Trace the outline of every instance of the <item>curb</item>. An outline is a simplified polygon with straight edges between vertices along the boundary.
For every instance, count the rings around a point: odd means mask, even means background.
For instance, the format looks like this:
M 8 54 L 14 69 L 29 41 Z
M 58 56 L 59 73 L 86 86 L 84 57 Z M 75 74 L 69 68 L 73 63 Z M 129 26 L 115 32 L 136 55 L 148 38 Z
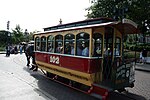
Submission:
M 0 52 L 0 54 L 7 54 L 4 52 Z
M 135 68 L 135 70 L 146 72 L 150 72 L 150 70 L 148 70 L 140 68 Z

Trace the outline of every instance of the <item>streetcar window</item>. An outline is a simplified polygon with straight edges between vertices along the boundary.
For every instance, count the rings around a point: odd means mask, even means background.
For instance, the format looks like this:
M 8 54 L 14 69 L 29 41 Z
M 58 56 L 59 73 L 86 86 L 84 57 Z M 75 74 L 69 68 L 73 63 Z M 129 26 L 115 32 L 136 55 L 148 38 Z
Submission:
M 46 37 L 44 36 L 42 37 L 41 38 L 41 51 L 46 51 Z
M 102 56 L 102 43 L 103 39 L 102 41 L 102 35 L 99 33 L 95 33 L 93 36 L 94 41 L 93 39 L 94 42 L 93 45 L 94 43 L 94 55 L 93 56 L 97 57 L 98 56 Z
M 35 51 L 39 51 L 40 49 L 40 39 L 41 38 L 37 37 L 35 39 Z
M 54 50 L 54 37 L 50 35 L 49 37 L 48 35 L 47 44 L 47 50 L 48 52 L 52 52 L 53 54 Z
M 55 53 L 63 53 L 63 36 L 61 35 L 57 35 L 55 38 Z
M 116 39 L 115 50 L 115 54 L 113 55 L 120 56 L 121 48 L 121 40 L 118 36 Z
M 113 34 L 114 30 L 114 29 L 110 27 L 105 27 L 105 32 L 104 45 L 104 56 L 112 56 L 113 55 L 112 51 L 113 53 L 113 40 L 114 32 Z
M 76 48 L 76 55 L 79 56 L 84 56 L 88 57 L 89 55 L 89 34 L 87 33 L 82 32 L 82 33 L 77 34 Z
M 66 35 L 65 36 L 64 50 L 64 54 L 69 54 L 74 55 L 74 46 L 75 36 L 72 34 L 68 34 Z

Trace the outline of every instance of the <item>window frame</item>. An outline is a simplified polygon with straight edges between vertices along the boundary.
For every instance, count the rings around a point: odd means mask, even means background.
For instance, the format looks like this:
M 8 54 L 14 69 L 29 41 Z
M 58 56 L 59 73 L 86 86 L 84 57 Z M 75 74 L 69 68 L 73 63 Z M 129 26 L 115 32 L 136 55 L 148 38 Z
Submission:
M 59 34 L 55 36 L 55 48 L 54 53 L 59 53 L 63 53 L 63 44 L 64 46 L 63 41 L 63 35 Z M 59 45 L 60 42 L 62 48 L 61 52 L 58 51 L 57 49 Z M 60 35 L 61 38 L 59 38 Z M 57 38 L 58 36 L 58 40 Z
M 76 45 L 75 54 L 76 56 L 80 56 L 89 57 L 90 55 L 90 48 L 89 50 L 90 46 L 90 34 L 85 32 L 81 32 L 77 34 L 76 37 Z M 88 56 L 83 55 L 84 50 L 83 45 L 85 43 L 87 45 L 88 49 L 89 53 L 88 51 Z M 80 47 L 78 50 L 78 46 L 80 46 Z M 79 52 L 77 51 L 79 50 Z M 81 52 L 81 53 L 80 54 L 80 52 Z
M 69 33 L 65 35 L 64 38 L 64 54 L 73 55 L 75 54 L 75 35 L 71 33 Z M 68 53 L 66 50 L 66 46 L 67 46 L 66 42 L 68 42 L 68 47 L 70 48 L 67 48 L 71 50 L 68 50 Z M 69 39 L 67 39 L 68 34 L 69 35 L 71 35 Z M 72 50 L 73 50 L 73 51 L 72 52 Z
M 103 35 L 99 32 L 95 33 L 94 33 L 92 37 L 93 40 L 94 38 L 93 49 L 94 47 L 93 53 L 94 51 L 93 56 L 94 57 L 102 57 L 103 49 Z M 97 41 L 97 39 L 100 39 L 100 42 Z M 100 50 L 97 50 L 97 47 L 98 49 Z M 99 47 L 100 47 L 100 49 L 98 48 Z M 97 46 L 97 45 L 98 45 L 99 46 Z M 99 52 L 101 53 L 98 53 Z
M 47 52 L 55 53 L 54 52 L 54 41 L 55 43 L 54 36 L 53 35 L 49 35 L 47 38 Z M 51 50 L 49 47 L 51 43 L 52 48 L 51 46 Z M 50 50 L 49 51 L 49 49 L 50 49 Z
M 42 36 L 41 39 L 41 49 L 39 50 L 43 51 L 46 51 L 46 36 Z M 44 49 L 43 47 L 44 44 Z
M 40 45 L 40 37 L 36 37 L 35 40 L 35 51 L 40 51 L 41 46 Z

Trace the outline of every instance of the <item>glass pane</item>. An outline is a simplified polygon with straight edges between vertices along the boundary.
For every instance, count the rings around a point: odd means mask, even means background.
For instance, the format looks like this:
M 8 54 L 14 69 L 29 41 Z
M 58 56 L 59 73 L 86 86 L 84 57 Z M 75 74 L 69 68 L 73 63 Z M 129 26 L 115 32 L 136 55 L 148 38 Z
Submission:
M 92 55 L 96 57 L 97 56 L 102 56 L 102 35 L 99 33 L 95 33 L 93 36 L 95 42 L 94 45 L 94 55 Z
M 115 48 L 114 51 L 115 49 L 114 53 L 116 53 L 113 55 L 118 56 L 120 55 L 121 47 L 121 39 L 117 37 L 116 40 Z
M 53 53 L 54 51 L 54 37 L 53 36 L 49 36 L 48 39 L 47 48 L 48 50 L 46 51 L 51 52 Z
M 40 50 L 40 38 L 38 36 L 35 40 L 36 47 L 35 50 L 38 51 Z
M 75 36 L 72 34 L 67 34 L 65 37 L 65 45 L 64 49 L 65 47 L 64 52 L 65 54 L 69 54 L 74 55 L 74 46 Z
M 57 35 L 55 38 L 55 52 L 58 53 L 63 53 L 63 36 L 61 35 Z
M 76 55 L 79 56 L 84 56 L 88 57 L 89 55 L 89 34 L 85 33 L 79 33 L 77 36 L 77 41 L 76 45 L 77 43 L 76 51 Z
M 46 51 L 46 37 L 42 37 L 41 40 L 41 51 Z

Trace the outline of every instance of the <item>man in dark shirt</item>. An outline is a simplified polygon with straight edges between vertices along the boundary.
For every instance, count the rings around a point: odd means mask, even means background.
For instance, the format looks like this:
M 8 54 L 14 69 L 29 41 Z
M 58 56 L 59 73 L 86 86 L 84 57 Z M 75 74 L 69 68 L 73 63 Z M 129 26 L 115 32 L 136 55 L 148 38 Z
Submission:
M 29 68 L 30 64 L 30 58 L 32 58 L 32 68 L 31 66 L 30 70 L 37 71 L 37 67 L 35 61 L 34 47 L 34 45 L 32 44 L 28 44 L 26 48 L 25 54 L 27 59 L 27 65 Z
M 8 44 L 6 47 L 6 57 L 10 56 L 10 46 Z

